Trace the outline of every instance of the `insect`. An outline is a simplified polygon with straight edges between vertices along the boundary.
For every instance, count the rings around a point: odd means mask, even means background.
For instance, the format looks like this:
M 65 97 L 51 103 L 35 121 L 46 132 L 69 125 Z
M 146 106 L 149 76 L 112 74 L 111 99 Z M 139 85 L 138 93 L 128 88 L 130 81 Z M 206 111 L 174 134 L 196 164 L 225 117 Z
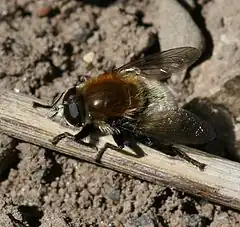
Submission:
M 118 148 L 122 149 L 128 142 L 130 136 L 124 136 L 126 131 L 128 135 L 142 135 L 150 139 L 159 140 L 164 144 L 203 144 L 214 139 L 215 135 L 214 131 L 212 127 L 192 113 L 179 107 L 173 95 L 168 88 L 162 81 L 168 78 L 173 74 L 177 74 L 191 66 L 200 56 L 200 52 L 196 48 L 190 47 L 180 47 L 145 57 L 129 63 L 109 72 L 104 73 L 96 77 L 93 77 L 82 83 L 65 91 L 61 96 L 50 105 L 46 105 L 41 103 L 34 103 L 34 106 L 48 107 L 54 109 L 56 114 L 62 111 L 64 118 L 68 124 L 81 128 L 79 132 L 75 135 L 65 132 L 53 138 L 52 143 L 56 144 L 63 138 L 68 137 L 78 142 L 82 143 L 82 139 L 86 137 L 94 130 L 98 130 L 107 135 L 112 135 L 116 143 Z M 205 165 L 191 158 L 185 153 L 181 151 L 176 151 L 178 155 L 199 168 L 203 169 Z M 97 160 L 99 161 L 105 149 L 102 149 L 97 156 Z M 107 144 L 105 148 L 111 147 L 115 145 Z M 61 103 L 57 104 L 61 98 Z

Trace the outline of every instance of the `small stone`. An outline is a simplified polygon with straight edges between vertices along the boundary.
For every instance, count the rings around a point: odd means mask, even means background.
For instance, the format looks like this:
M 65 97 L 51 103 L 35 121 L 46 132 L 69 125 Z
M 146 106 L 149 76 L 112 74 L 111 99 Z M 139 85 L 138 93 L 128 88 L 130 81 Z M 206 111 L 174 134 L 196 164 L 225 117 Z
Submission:
M 21 92 L 20 91 L 18 88 L 14 88 L 14 92 L 17 93 Z
M 96 55 L 92 52 L 90 52 L 88 53 L 83 56 L 83 60 L 87 63 L 89 64 L 92 63 L 93 60 L 95 56 Z
M 109 194 L 108 192 L 108 196 L 112 201 L 116 202 L 119 202 L 120 200 L 120 190 L 112 190 Z
M 209 219 L 212 219 L 214 207 L 213 204 L 209 203 L 207 203 L 203 205 L 201 209 L 202 209 L 202 216 L 203 216 Z
M 44 6 L 40 7 L 37 11 L 37 16 L 40 17 L 45 17 L 50 16 L 48 15 L 52 12 L 52 8 L 49 6 Z
M 190 46 L 194 47 L 198 49 L 202 52 L 205 46 L 205 40 L 200 30 L 192 19 L 190 15 L 177 1 L 173 0 L 154 0 L 149 8 L 146 9 L 144 21 L 146 23 L 151 23 L 157 28 L 159 37 L 159 41 L 161 46 L 161 51 L 165 50 L 178 47 L 186 46 Z

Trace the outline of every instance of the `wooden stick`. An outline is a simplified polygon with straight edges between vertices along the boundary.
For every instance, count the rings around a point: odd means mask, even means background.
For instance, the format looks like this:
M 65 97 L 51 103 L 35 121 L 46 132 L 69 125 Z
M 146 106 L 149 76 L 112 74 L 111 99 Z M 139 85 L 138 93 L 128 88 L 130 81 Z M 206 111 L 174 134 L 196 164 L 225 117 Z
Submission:
M 232 208 L 240 210 L 240 164 L 198 151 L 194 149 L 179 145 L 178 147 L 183 150 L 191 157 L 207 165 L 203 172 L 194 166 L 179 158 L 170 157 L 158 151 L 149 148 L 140 144 L 140 147 L 146 155 L 140 158 L 133 155 L 128 155 L 108 149 L 103 155 L 101 165 L 108 168 L 112 169 L 155 183 L 165 183 L 166 185 L 175 187 L 186 192 Z M 54 122 L 46 117 L 48 110 L 41 108 L 32 108 L 32 104 L 33 98 L 8 91 L 2 91 L 0 94 L 0 130 L 4 133 L 16 138 L 77 158 L 94 163 L 97 152 L 91 148 L 82 146 L 77 143 L 64 138 L 57 146 L 50 144 L 52 143 L 48 141 L 58 134 L 67 131 L 73 133 L 74 131 Z M 114 143 L 111 137 L 101 137 L 99 142 L 102 147 L 105 142 Z M 133 154 L 132 150 L 126 150 Z

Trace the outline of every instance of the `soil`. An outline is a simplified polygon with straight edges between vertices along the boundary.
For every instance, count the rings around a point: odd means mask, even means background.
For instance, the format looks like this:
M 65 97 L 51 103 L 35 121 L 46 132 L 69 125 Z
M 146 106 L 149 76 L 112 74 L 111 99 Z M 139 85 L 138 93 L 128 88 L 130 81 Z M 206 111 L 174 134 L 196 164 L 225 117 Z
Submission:
M 215 227 L 240 226 L 240 215 L 237 211 L 197 198 L 163 185 L 154 185 L 117 172 L 64 156 L 49 150 L 16 140 L 0 133 L 0 162 L 5 164 L 0 167 L 0 227 L 21 226 L 61 227 L 68 226 L 164 226 L 208 226 Z M 84 0 L 54 0 L 44 1 L 22 0 L 0 0 L 0 89 L 9 89 L 19 93 L 23 93 L 50 100 L 57 94 L 74 85 L 86 75 L 91 76 L 121 65 L 135 58 L 162 50 L 170 45 L 164 38 L 173 35 L 165 28 L 162 37 L 160 22 L 167 26 L 168 18 L 157 18 L 158 14 L 155 4 L 165 0 L 120 0 Z M 219 155 L 240 161 L 240 105 L 239 101 L 240 85 L 240 9 L 238 0 L 229 0 L 227 5 L 225 0 L 180 0 L 176 3 L 191 17 L 191 23 L 199 27 L 205 41 L 205 50 L 200 60 L 183 79 L 176 78 L 168 82 L 174 88 L 181 104 L 195 112 L 207 104 L 214 106 L 215 118 L 210 121 L 215 127 L 219 141 L 218 148 Z M 182 35 L 170 38 L 181 44 Z M 200 115 L 207 120 L 208 116 L 206 109 Z M 195 38 L 190 43 L 198 42 L 201 47 L 202 42 Z

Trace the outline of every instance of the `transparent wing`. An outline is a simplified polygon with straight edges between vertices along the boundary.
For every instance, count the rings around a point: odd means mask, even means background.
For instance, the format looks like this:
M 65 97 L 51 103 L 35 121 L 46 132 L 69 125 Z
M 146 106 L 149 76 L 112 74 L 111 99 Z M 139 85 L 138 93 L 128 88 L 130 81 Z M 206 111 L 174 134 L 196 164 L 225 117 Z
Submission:
M 151 114 L 145 118 L 137 122 L 125 122 L 120 124 L 118 128 L 132 132 L 137 136 L 145 136 L 153 139 L 160 144 L 164 144 L 168 145 L 173 144 L 203 144 L 209 142 L 215 138 L 215 133 L 212 127 L 206 122 L 197 117 L 196 115 L 188 111 L 179 108 L 179 109 L 164 111 L 158 114 Z
M 211 126 L 206 122 L 197 117 L 196 115 L 188 111 L 179 108 L 178 109 L 162 112 L 158 114 L 150 116 L 145 122 L 141 122 L 137 127 L 142 133 L 144 135 L 151 137 L 168 144 L 203 144 L 212 140 L 215 138 L 215 133 Z
M 146 78 L 153 79 L 161 80 L 165 79 L 178 72 L 180 72 L 192 65 L 200 56 L 200 52 L 198 49 L 191 47 L 182 47 L 178 48 L 172 49 L 166 51 L 151 55 L 145 57 L 135 61 L 126 64 L 114 70 L 119 73 L 123 73 L 129 70 L 137 68 L 142 73 L 146 74 Z

